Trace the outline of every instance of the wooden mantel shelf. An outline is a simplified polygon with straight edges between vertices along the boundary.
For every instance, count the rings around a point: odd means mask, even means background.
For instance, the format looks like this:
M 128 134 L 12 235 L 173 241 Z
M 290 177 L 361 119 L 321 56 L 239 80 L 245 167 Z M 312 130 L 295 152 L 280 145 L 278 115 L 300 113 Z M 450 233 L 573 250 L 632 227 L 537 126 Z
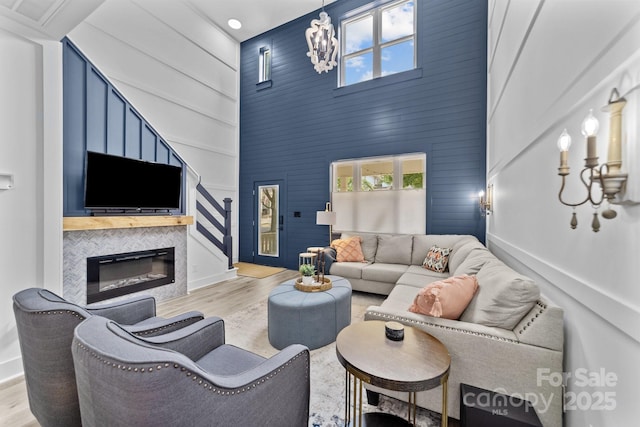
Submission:
M 138 228 L 147 227 L 180 226 L 184 226 L 193 224 L 193 216 L 93 216 L 89 217 L 63 217 L 63 231 L 70 231 L 108 229 Z

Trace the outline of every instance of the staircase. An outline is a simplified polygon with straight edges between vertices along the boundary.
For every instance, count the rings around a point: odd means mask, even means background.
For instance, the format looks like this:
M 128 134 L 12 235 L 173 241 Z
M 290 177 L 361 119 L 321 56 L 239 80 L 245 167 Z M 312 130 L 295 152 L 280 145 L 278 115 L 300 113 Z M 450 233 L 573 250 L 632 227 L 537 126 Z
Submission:
M 83 177 L 82 160 L 86 150 L 111 153 L 151 161 L 182 166 L 184 183 L 183 188 L 182 209 L 171 213 L 193 215 L 196 226 L 189 229 L 189 256 L 187 260 L 189 274 L 197 272 L 197 264 L 206 265 L 206 272 L 200 271 L 194 280 L 188 280 L 191 289 L 235 277 L 235 270 L 233 266 L 231 210 L 232 200 L 226 197 L 220 204 L 201 183 L 202 176 L 186 162 L 174 146 L 168 143 L 132 104 L 86 56 L 67 37 L 63 41 L 65 97 L 69 94 L 69 100 L 65 99 L 65 104 L 76 100 L 72 98 L 76 93 L 80 95 L 76 104 L 77 108 L 67 115 L 65 135 L 65 154 L 67 162 L 65 166 L 80 168 L 74 174 L 64 171 L 78 182 L 71 188 L 80 188 Z M 65 197 L 71 200 L 64 205 L 75 209 L 72 213 L 79 216 L 88 214 L 83 208 L 81 191 L 72 194 L 66 190 Z M 85 132 L 93 138 L 74 135 L 71 131 L 91 126 Z M 96 94 L 104 96 L 98 104 L 102 109 L 96 108 Z M 92 88 L 98 87 L 99 91 L 85 92 L 88 86 Z
M 226 255 L 228 262 L 228 269 L 233 269 L 232 252 L 231 219 L 231 205 L 232 201 L 229 197 L 223 200 L 224 206 L 221 206 L 205 188 L 199 182 L 196 187 L 197 194 L 196 203 L 196 209 L 197 213 L 196 220 L 196 229 L 210 242 Z M 199 197 L 205 200 L 219 215 L 223 217 L 223 224 L 211 213 L 206 204 L 197 199 Z M 222 235 L 221 239 L 217 238 L 209 229 L 207 225 L 212 226 L 218 230 Z

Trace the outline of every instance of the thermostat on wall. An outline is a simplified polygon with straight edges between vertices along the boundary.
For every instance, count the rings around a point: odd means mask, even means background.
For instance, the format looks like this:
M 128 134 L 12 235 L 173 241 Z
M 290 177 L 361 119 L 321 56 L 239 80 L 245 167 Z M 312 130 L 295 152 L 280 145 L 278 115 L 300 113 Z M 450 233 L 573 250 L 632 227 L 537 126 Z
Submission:
M 5 190 L 12 189 L 14 184 L 14 181 L 13 174 L 0 173 L 0 190 Z

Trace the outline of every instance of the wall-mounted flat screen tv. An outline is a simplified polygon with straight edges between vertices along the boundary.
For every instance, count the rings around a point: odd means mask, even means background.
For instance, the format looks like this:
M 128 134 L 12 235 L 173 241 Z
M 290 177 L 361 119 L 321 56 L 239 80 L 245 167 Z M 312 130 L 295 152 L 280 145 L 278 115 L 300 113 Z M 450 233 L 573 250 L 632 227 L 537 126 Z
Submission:
M 88 151 L 86 156 L 85 181 L 85 208 L 97 211 L 101 210 L 110 211 L 120 210 L 129 212 L 136 211 L 171 210 L 180 209 L 182 179 L 182 168 L 174 165 L 162 164 L 95 152 Z

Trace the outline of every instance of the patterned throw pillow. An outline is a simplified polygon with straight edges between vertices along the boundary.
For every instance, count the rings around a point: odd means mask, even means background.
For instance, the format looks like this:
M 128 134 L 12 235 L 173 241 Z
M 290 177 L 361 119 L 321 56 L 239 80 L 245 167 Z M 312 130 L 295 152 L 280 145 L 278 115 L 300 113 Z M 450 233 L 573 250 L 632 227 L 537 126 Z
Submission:
M 426 269 L 436 272 L 441 273 L 447 271 L 447 267 L 449 258 L 449 254 L 451 253 L 451 248 L 441 248 L 437 246 L 432 246 L 429 250 L 427 255 L 423 262 L 422 266 Z
M 462 275 L 447 278 L 441 281 L 434 282 L 419 291 L 414 300 L 413 304 L 409 307 L 409 311 L 430 316 L 457 320 L 465 310 L 474 296 L 478 287 L 476 276 Z
M 337 239 L 332 241 L 331 246 L 336 249 L 336 262 L 364 262 L 364 258 L 361 246 L 361 238 L 358 236 L 354 236 L 346 239 Z

